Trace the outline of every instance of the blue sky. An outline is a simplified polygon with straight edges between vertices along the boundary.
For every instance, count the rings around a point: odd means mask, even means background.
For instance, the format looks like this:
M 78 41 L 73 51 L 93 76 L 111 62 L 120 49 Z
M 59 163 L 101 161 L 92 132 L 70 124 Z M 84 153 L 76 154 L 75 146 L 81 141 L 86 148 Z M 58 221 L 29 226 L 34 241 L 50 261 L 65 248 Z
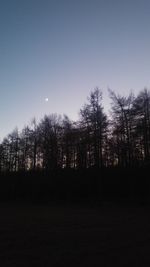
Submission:
M 103 90 L 104 106 L 107 111 L 110 102 L 107 91 L 108 87 L 122 94 L 126 94 L 132 89 L 136 94 L 145 87 L 150 88 L 150 0 L 0 0 L 0 137 L 1 139 L 9 133 L 17 126 L 21 130 L 24 125 L 29 123 L 34 116 L 39 119 L 45 114 L 54 113 L 63 114 L 67 114 L 71 119 L 76 120 L 80 109 L 92 89 L 97 86 Z M 45 102 L 47 96 L 49 101 Z

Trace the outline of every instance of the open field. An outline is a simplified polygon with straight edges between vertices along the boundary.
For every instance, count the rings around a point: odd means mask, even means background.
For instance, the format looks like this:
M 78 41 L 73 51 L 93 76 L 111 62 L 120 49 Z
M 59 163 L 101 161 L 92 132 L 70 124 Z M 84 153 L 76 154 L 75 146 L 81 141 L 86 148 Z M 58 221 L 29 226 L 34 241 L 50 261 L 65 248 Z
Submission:
M 148 207 L 134 205 L 130 206 L 109 204 L 104 204 L 99 207 L 76 206 L 36 205 L 11 203 L 0 203 L 0 266 L 4 267 L 8 266 L 12 267 L 17 266 L 21 267 L 26 266 L 113 266 L 150 266 L 150 208 Z

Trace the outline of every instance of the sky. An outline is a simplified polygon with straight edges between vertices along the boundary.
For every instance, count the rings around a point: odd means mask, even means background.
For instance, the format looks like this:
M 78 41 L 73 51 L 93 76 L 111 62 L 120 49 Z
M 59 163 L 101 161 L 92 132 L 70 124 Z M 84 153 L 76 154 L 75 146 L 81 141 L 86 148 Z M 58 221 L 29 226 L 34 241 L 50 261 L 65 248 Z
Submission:
M 77 120 L 79 111 L 86 101 L 88 96 L 93 89 L 98 86 L 103 92 L 103 102 L 106 112 L 109 108 L 110 102 L 107 89 L 110 88 L 117 93 L 124 94 L 128 94 L 131 90 L 136 94 L 145 87 L 150 88 L 150 0 L 0 0 L 0 141 L 18 125 L 19 130 L 29 123 L 34 116 L 39 120 L 46 114 L 56 113 L 61 114 L 66 114 L 73 120 Z

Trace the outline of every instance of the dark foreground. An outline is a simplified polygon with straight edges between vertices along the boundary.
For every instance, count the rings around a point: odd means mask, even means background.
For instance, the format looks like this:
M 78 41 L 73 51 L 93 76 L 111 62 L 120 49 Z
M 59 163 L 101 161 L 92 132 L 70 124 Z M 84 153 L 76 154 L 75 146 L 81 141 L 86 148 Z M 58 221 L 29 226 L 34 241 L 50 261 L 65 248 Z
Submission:
M 27 266 L 71 266 L 143 266 L 150 266 L 150 207 L 146 206 L 110 204 L 105 203 L 98 207 L 77 206 L 45 205 L 41 205 L 9 203 L 0 203 L 0 266 L 20 267 Z

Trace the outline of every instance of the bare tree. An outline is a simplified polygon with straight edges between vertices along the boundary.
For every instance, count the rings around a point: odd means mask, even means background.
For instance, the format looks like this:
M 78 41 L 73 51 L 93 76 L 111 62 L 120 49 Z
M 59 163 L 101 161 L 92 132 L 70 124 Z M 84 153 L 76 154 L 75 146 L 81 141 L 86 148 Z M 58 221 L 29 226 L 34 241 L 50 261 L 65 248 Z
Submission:
M 133 157 L 133 149 L 132 151 L 133 145 L 133 140 L 132 136 L 133 126 L 133 115 L 132 108 L 134 99 L 134 95 L 132 93 L 127 97 L 116 95 L 115 92 L 109 89 L 110 99 L 111 97 L 112 103 L 112 116 L 113 134 L 116 145 L 117 143 L 118 149 L 118 164 L 122 166 L 127 166 L 131 164 Z
M 83 108 L 80 111 L 81 117 L 81 121 L 85 130 L 85 132 L 88 137 L 88 141 L 90 145 L 89 149 L 91 150 L 87 151 L 90 155 L 91 164 L 97 167 L 102 167 L 104 164 L 103 159 L 104 149 L 103 151 L 104 145 L 104 136 L 106 135 L 107 129 L 107 118 L 103 111 L 102 102 L 102 92 L 97 88 L 95 88 L 91 93 L 89 98 L 88 99 L 88 104 L 85 104 Z M 93 155 L 93 160 L 91 159 L 92 157 Z
M 149 161 L 150 159 L 150 92 L 146 89 L 145 89 L 139 93 L 134 102 L 133 109 L 136 125 L 135 130 L 136 128 L 135 135 L 135 136 L 140 155 L 141 155 L 141 160 L 142 158 L 146 161 Z
M 39 125 L 39 127 L 38 129 L 40 138 L 41 150 L 43 157 L 43 168 L 48 169 L 56 169 L 58 166 L 59 159 L 58 159 L 60 155 L 59 154 L 59 148 L 58 144 L 59 136 L 61 128 L 60 125 L 61 117 L 56 114 L 54 114 L 47 116 L 45 115 L 44 119 L 42 119 Z

